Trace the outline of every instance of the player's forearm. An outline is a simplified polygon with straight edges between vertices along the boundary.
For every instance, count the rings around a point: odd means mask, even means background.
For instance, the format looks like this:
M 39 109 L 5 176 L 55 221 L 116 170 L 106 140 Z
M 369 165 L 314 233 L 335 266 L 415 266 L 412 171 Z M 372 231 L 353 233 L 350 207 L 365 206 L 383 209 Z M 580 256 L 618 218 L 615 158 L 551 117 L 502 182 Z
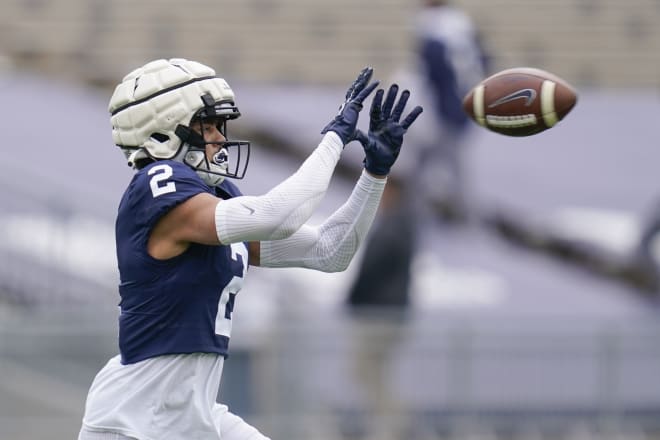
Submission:
M 267 267 L 302 267 L 314 269 L 326 272 L 337 272 L 345 270 L 348 266 L 368 231 L 376 214 L 385 184 L 387 179 L 373 177 L 364 170 L 348 200 L 320 226 L 313 226 L 305 225 L 290 237 L 282 240 L 262 242 L 260 248 L 260 265 Z
M 241 196 L 218 203 L 215 212 L 216 232 L 221 243 L 228 244 L 233 242 L 248 241 L 278 240 L 289 236 L 299 229 L 310 217 L 327 190 L 331 178 L 343 148 L 343 143 L 336 133 L 328 132 L 318 146 L 293 175 L 262 196 Z

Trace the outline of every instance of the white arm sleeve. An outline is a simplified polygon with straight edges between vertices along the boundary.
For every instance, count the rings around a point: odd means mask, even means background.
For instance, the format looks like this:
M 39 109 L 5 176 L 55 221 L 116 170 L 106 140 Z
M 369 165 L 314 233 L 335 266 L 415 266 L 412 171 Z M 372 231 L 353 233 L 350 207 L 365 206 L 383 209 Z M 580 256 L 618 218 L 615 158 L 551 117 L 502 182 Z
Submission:
M 376 214 L 385 184 L 387 179 L 376 179 L 363 171 L 349 199 L 322 224 L 318 226 L 305 225 L 289 238 L 275 241 L 261 241 L 260 246 L 260 265 L 266 267 L 301 267 L 319 270 L 325 272 L 337 272 L 345 270 L 348 266 L 368 231 Z
M 215 211 L 216 233 L 221 244 L 248 241 L 278 240 L 289 236 L 299 229 L 310 217 L 327 190 L 331 178 L 343 148 L 343 143 L 335 132 L 327 132 L 319 145 L 294 174 L 262 196 L 241 196 L 218 202 Z

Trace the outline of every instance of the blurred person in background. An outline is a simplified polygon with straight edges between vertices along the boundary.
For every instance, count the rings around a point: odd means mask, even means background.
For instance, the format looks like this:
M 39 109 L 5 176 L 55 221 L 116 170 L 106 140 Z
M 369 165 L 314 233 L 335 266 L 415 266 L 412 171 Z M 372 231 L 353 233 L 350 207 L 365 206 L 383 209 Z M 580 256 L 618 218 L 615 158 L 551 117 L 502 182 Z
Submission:
M 473 127 L 462 107 L 462 100 L 469 90 L 487 75 L 489 57 L 481 43 L 478 30 L 472 20 L 464 11 L 444 0 L 424 0 L 415 20 L 415 49 L 413 63 L 396 73 L 392 81 L 406 88 L 420 91 L 411 99 L 426 109 L 430 109 L 406 136 L 407 153 L 393 174 L 385 191 L 378 218 L 369 234 L 359 269 L 347 296 L 346 303 L 356 326 L 354 365 L 355 380 L 361 385 L 367 400 L 367 413 L 377 413 L 390 422 L 399 416 L 398 424 L 404 424 L 402 403 L 397 401 L 387 376 L 389 361 L 403 335 L 407 312 L 411 302 L 410 293 L 412 263 L 416 254 L 420 222 L 428 212 L 439 214 L 442 221 L 452 223 L 466 221 L 469 213 L 463 161 Z M 374 434 L 374 438 L 388 436 L 389 426 Z M 350 431 L 368 431 L 364 425 Z
M 341 429 L 347 438 L 363 437 L 384 440 L 406 438 L 406 420 L 404 407 L 392 385 L 389 376 L 389 368 L 404 337 L 404 331 L 410 304 L 411 265 L 413 257 L 415 235 L 413 222 L 405 218 L 413 214 L 411 199 L 402 196 L 403 183 L 391 177 L 384 192 L 379 211 L 362 254 L 358 274 L 350 287 L 346 303 L 351 321 L 354 347 L 351 353 L 353 377 L 365 405 L 358 411 L 342 410 Z
M 407 179 L 421 203 L 439 213 L 442 219 L 449 221 L 461 221 L 467 219 L 469 208 L 468 185 L 464 161 L 464 157 L 475 128 L 462 108 L 462 100 L 469 90 L 487 76 L 489 69 L 489 55 L 482 43 L 478 29 L 468 14 L 447 0 L 424 0 L 414 22 L 414 51 L 412 63 L 395 74 L 393 80 L 403 87 L 421 91 L 414 96 L 415 102 L 430 110 L 419 122 L 407 138 L 407 143 L 414 152 L 406 158 L 410 161 L 404 166 L 398 167 L 397 173 L 413 179 Z
M 405 132 L 423 110 L 418 107 L 402 118 L 409 92 L 399 93 L 396 85 L 376 93 L 372 102 L 368 134 L 355 130 L 363 102 L 379 84 L 371 81 L 372 69 L 366 67 L 350 87 L 336 117 L 322 130 L 322 141 L 295 173 L 262 196 L 244 196 L 228 178 L 243 178 L 249 156 L 249 141 L 230 141 L 226 123 L 240 116 L 231 87 L 208 66 L 183 59 L 158 60 L 149 63 L 128 74 L 114 91 L 109 106 L 114 140 L 136 172 L 121 200 L 116 221 L 116 243 L 120 280 L 119 355 L 110 359 L 94 379 L 88 394 L 79 439 L 196 439 L 253 440 L 267 437 L 216 401 L 224 362 L 227 356 L 236 299 L 249 265 L 268 267 L 302 267 L 328 272 L 346 269 L 375 216 L 389 172 L 399 153 Z M 347 201 L 317 227 L 306 223 L 323 196 L 345 145 L 357 137 L 365 151 L 364 169 Z

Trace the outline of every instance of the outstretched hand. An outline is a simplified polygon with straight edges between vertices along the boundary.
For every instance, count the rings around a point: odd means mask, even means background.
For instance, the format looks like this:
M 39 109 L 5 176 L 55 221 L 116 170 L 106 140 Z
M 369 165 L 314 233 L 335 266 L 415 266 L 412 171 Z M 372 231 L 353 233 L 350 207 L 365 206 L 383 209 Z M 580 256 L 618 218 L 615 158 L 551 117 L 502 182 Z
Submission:
M 369 84 L 373 73 L 373 68 L 369 67 L 365 67 L 360 73 L 357 78 L 351 85 L 346 93 L 345 100 L 340 107 L 337 116 L 320 132 L 323 134 L 329 131 L 333 131 L 339 135 L 344 145 L 353 139 L 358 120 L 359 114 L 363 107 L 363 102 L 372 92 L 378 85 L 378 81 Z
M 411 125 L 423 111 L 422 106 L 417 106 L 400 122 L 403 112 L 410 95 L 408 90 L 403 91 L 395 106 L 396 97 L 398 92 L 398 85 L 392 84 L 389 89 L 384 104 L 383 101 L 384 89 L 378 89 L 371 105 L 369 130 L 367 134 L 358 129 L 354 136 L 363 146 L 365 153 L 365 169 L 373 175 L 382 176 L 388 175 L 398 156 L 403 142 L 403 136 Z

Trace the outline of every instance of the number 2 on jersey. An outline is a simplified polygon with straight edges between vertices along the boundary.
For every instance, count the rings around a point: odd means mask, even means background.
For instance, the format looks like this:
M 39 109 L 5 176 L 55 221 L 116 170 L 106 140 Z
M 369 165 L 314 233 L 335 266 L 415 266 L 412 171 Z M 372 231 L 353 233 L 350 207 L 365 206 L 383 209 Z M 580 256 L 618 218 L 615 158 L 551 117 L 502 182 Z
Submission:
M 236 296 L 243 286 L 245 272 L 247 268 L 248 254 L 245 244 L 241 243 L 232 243 L 231 246 L 232 259 L 235 261 L 241 261 L 243 265 L 241 276 L 233 276 L 222 292 L 220 296 L 215 323 L 215 333 L 222 336 L 230 337 L 231 333 L 232 323 L 231 319 L 234 306 L 234 301 Z
M 171 165 L 163 164 L 154 166 L 148 171 L 148 175 L 153 176 L 150 180 L 150 187 L 154 198 L 164 194 L 176 191 L 176 186 L 174 182 L 168 182 L 161 184 L 173 175 L 173 171 Z

